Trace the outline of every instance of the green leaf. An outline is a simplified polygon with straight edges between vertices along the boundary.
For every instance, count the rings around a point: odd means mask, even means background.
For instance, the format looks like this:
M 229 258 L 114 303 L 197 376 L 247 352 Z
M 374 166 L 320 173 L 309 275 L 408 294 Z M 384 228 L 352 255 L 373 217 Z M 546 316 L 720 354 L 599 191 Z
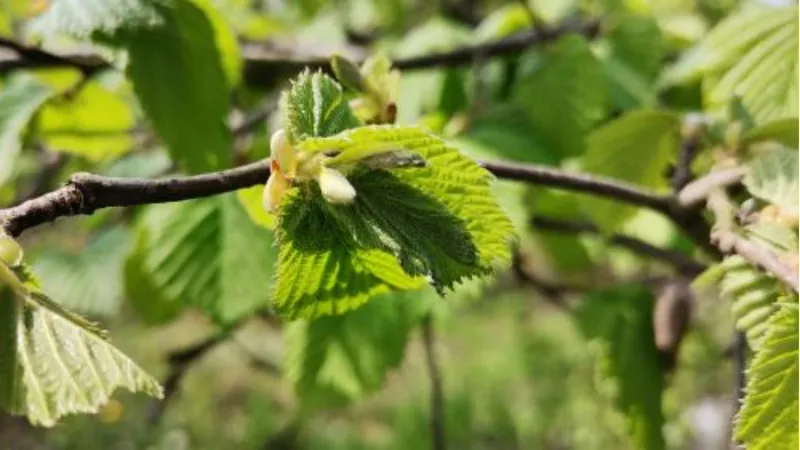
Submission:
M 54 295 L 62 306 L 80 313 L 93 316 L 107 316 L 117 312 L 121 303 L 122 289 L 122 265 L 129 246 L 129 234 L 126 229 L 118 227 L 104 232 L 79 252 L 52 247 L 47 248 L 37 255 L 34 268 L 43 281 L 43 291 Z
M 763 449 L 794 448 L 798 446 L 798 331 L 798 311 L 796 299 L 792 303 L 781 304 L 778 312 L 771 317 L 767 323 L 767 331 L 762 344 L 755 356 L 747 373 L 748 377 L 742 408 L 737 418 L 735 432 L 736 438 L 746 444 L 748 449 Z
M 337 151 L 339 155 L 327 161 L 329 166 L 346 169 L 357 194 L 352 205 L 332 205 L 323 200 L 315 183 L 293 189 L 281 205 L 278 234 L 281 249 L 275 304 L 279 312 L 291 317 L 342 313 L 365 302 L 373 295 L 390 290 L 407 290 L 419 287 L 418 275 L 423 275 L 441 292 L 462 279 L 489 273 L 495 265 L 510 260 L 509 245 L 514 233 L 510 222 L 492 196 L 490 187 L 491 175 L 474 162 L 440 139 L 416 127 L 369 126 L 353 129 L 328 138 L 307 139 L 297 146 L 297 151 L 310 152 Z M 358 161 L 389 151 L 402 151 L 421 156 L 427 167 L 406 167 L 389 171 L 364 168 Z
M 384 383 L 388 372 L 402 363 L 410 332 L 419 318 L 421 308 L 419 291 L 407 293 L 397 293 L 380 295 L 362 308 L 340 316 L 322 317 L 311 321 L 299 320 L 288 323 L 284 331 L 286 351 L 286 374 L 305 408 L 333 406 L 362 397 L 379 389 Z
M 0 94 L 0 185 L 4 185 L 13 172 L 13 166 L 22 147 L 21 135 L 31 118 L 41 106 L 52 94 L 52 90 L 46 86 L 36 81 L 33 77 L 25 75 L 13 77 L 5 83 Z
M 588 139 L 588 149 L 583 160 L 583 169 L 589 172 L 614 178 L 646 187 L 657 188 L 665 184 L 664 172 L 677 147 L 677 136 L 680 124 L 679 116 L 669 112 L 643 109 L 630 112 L 594 131 Z M 636 208 L 614 201 L 585 197 L 582 202 L 586 213 L 602 228 L 611 230 L 619 226 L 635 212 Z
M 579 310 L 578 315 L 583 332 L 590 339 L 598 339 L 605 345 L 604 373 L 616 381 L 617 387 L 616 406 L 626 415 L 630 432 L 637 448 L 649 450 L 665 449 L 665 443 L 661 428 L 665 422 L 662 407 L 662 393 L 666 385 L 658 351 L 655 344 L 652 322 L 653 295 L 648 288 L 636 285 L 623 285 L 590 294 Z
M 0 263 L 0 270 L 24 283 L 14 288 L 14 294 L 8 288 L 0 294 L 1 315 L 0 346 L 4 350 L 0 355 L 0 407 L 14 414 L 25 415 L 35 425 L 52 426 L 63 416 L 74 413 L 96 413 L 118 386 L 134 392 L 140 391 L 159 398 L 163 395 L 160 385 L 132 361 L 108 342 L 102 332 L 81 318 L 60 307 L 37 289 L 25 270 L 13 274 L 6 264 Z
M 138 226 L 137 244 L 127 263 L 125 276 L 126 291 L 143 317 L 155 320 L 169 317 L 184 305 L 200 307 L 220 323 L 230 323 L 254 311 L 268 307 L 270 285 L 269 274 L 276 256 L 271 234 L 251 221 L 233 193 L 209 198 L 179 203 L 150 206 L 145 212 Z M 151 298 L 152 293 L 159 293 L 158 298 Z
M 332 214 L 332 209 L 317 193 L 311 201 L 303 198 L 295 191 L 287 194 L 288 198 L 283 201 L 277 231 L 279 252 L 273 305 L 280 314 L 289 318 L 315 318 L 320 316 L 341 314 L 361 306 L 375 296 L 395 290 L 412 290 L 422 286 L 422 281 L 405 273 L 394 256 L 379 249 L 359 246 L 356 242 L 364 234 L 372 238 L 371 232 L 364 229 L 366 224 L 360 224 L 351 219 L 346 222 L 351 228 L 343 227 Z M 346 212 L 342 211 L 338 215 L 343 218 Z
M 135 118 L 133 112 L 123 99 L 98 83 L 91 82 L 80 88 L 76 97 L 51 101 L 42 108 L 37 125 L 42 139 L 48 148 L 58 151 L 62 151 L 83 156 L 92 161 L 101 161 L 116 157 L 134 147 L 134 142 L 131 133 L 135 125 Z
M 488 268 L 494 264 L 506 262 L 510 259 L 509 244 L 515 233 L 511 224 L 491 193 L 491 183 L 494 178 L 490 173 L 445 141 L 418 127 L 369 126 L 351 130 L 330 138 L 308 140 L 299 146 L 299 150 L 316 152 L 336 149 L 342 153 L 332 160 L 352 160 L 356 155 L 361 158 L 390 149 L 405 151 L 420 155 L 426 161 L 426 167 L 410 167 L 392 171 L 399 181 L 406 183 L 439 202 L 453 215 L 463 221 L 479 253 L 479 265 Z
M 776 310 L 776 302 L 780 294 L 779 283 L 774 279 L 757 270 L 739 256 L 726 257 L 720 266 L 723 271 L 722 277 L 718 284 L 722 296 L 729 299 L 732 303 L 732 310 L 736 325 L 736 328 L 746 333 L 750 347 L 756 350 L 760 347 L 764 334 L 767 329 L 767 322 Z
M 341 86 L 328 76 L 321 73 L 312 73 L 306 69 L 297 79 L 292 81 L 292 87 L 283 93 L 281 99 L 281 113 L 283 124 L 291 142 L 299 142 L 310 137 L 323 137 L 330 136 L 361 124 L 354 115 L 347 102 Z
M 667 85 L 680 83 L 703 78 L 704 102 L 706 110 L 723 112 L 733 96 L 741 96 L 744 105 L 759 124 L 777 119 L 798 116 L 798 24 L 796 18 L 798 11 L 796 5 L 779 8 L 764 8 L 750 7 L 728 17 L 717 25 L 698 46 L 679 61 L 665 76 L 663 82 Z
M 601 64 L 593 55 L 585 39 L 579 36 L 569 35 L 563 37 L 545 51 L 529 53 L 521 62 L 521 72 L 514 98 L 516 102 L 524 108 L 533 123 L 534 130 L 545 139 L 552 148 L 565 156 L 577 156 L 585 150 L 585 137 L 591 126 L 604 115 L 606 99 L 605 80 Z
M 473 124 L 464 134 L 459 137 L 457 142 L 464 145 L 467 151 L 471 151 L 486 153 L 490 156 L 507 158 L 520 161 L 551 165 L 556 165 L 559 159 L 559 155 L 551 151 L 542 138 L 533 129 L 531 121 L 518 105 L 504 104 L 489 109 L 483 114 L 475 118 Z
M 754 196 L 769 203 L 777 205 L 786 211 L 798 212 L 799 179 L 798 174 L 798 150 L 774 149 L 759 156 L 749 162 L 745 176 L 744 183 L 750 193 Z
M 127 49 L 130 61 L 126 70 L 140 103 L 174 160 L 187 172 L 195 173 L 215 170 L 230 166 L 232 151 L 232 142 L 226 123 L 229 98 L 229 88 L 220 54 L 215 41 L 215 31 L 203 11 L 190 1 L 175 2 L 174 8 L 160 6 L 156 7 L 163 18 L 163 25 L 145 30 L 123 28 L 113 36 L 112 42 Z
M 772 141 L 777 142 L 791 149 L 798 149 L 799 144 L 798 139 L 800 132 L 799 121 L 797 117 L 790 117 L 768 122 L 750 129 L 745 132 L 744 138 L 747 143 L 753 143 L 765 141 Z
M 603 66 L 609 86 L 610 97 L 618 108 L 627 109 L 638 107 L 654 106 L 657 102 L 655 84 L 655 79 L 661 67 L 665 51 L 660 30 L 654 19 L 642 16 L 624 16 L 619 24 L 613 27 L 609 34 L 607 41 L 608 50 L 606 55 L 602 58 Z

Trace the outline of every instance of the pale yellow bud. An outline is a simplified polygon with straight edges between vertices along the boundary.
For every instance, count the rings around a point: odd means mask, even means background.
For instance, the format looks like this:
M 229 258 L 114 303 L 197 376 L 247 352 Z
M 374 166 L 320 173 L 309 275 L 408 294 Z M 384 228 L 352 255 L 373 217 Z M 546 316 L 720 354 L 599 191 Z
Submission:
M 274 169 L 268 179 L 264 189 L 262 200 L 265 210 L 270 213 L 273 213 L 277 211 L 282 197 L 290 186 L 289 182 L 280 171 Z
M 335 204 L 347 204 L 352 202 L 356 195 L 356 191 L 343 174 L 336 170 L 328 167 L 323 167 L 319 174 L 318 181 L 322 194 L 328 202 Z
M 291 145 L 285 132 L 282 128 L 272 134 L 270 142 L 270 153 L 273 161 L 277 161 L 280 171 L 283 172 L 284 176 L 290 179 L 294 178 L 296 170 L 296 157 L 295 152 Z

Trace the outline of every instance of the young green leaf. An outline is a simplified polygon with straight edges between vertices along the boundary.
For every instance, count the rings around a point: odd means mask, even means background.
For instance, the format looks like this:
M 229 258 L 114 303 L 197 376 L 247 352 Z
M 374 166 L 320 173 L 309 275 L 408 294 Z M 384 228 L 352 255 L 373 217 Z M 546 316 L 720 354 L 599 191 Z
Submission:
M 798 334 L 798 311 L 796 297 L 793 301 L 781 304 L 779 311 L 768 320 L 766 333 L 762 344 L 748 370 L 748 378 L 742 408 L 736 420 L 735 436 L 751 449 L 761 449 L 794 448 L 798 446 Z
M 703 78 L 703 103 L 709 111 L 723 112 L 733 96 L 741 96 L 743 104 L 759 123 L 798 115 L 798 38 L 797 5 L 782 7 L 745 7 L 719 23 L 693 51 L 689 52 L 667 73 L 662 81 L 666 86 Z
M 299 320 L 289 323 L 284 332 L 286 348 L 286 373 L 304 407 L 329 407 L 362 397 L 381 388 L 389 370 L 398 366 L 402 362 L 410 331 L 417 322 L 424 305 L 421 291 L 405 293 L 382 294 L 363 307 L 340 316 L 323 317 L 310 321 Z
M 291 142 L 296 143 L 310 137 L 327 137 L 361 124 L 354 115 L 347 102 L 341 87 L 329 77 L 321 73 L 312 73 L 306 69 L 297 79 L 292 81 L 292 85 L 290 89 L 284 92 L 281 98 L 281 113 L 285 129 Z
M 641 16 L 622 16 L 619 23 L 612 27 L 607 39 L 608 51 L 601 59 L 609 88 L 610 98 L 618 108 L 629 109 L 636 107 L 654 107 L 657 102 L 655 84 L 655 79 L 660 69 L 665 52 L 665 48 L 659 27 L 653 18 Z
M 38 82 L 32 77 L 28 75 L 17 75 L 7 81 L 0 92 L 0 186 L 4 184 L 13 172 L 13 166 L 22 146 L 21 135 L 31 118 L 46 100 L 52 95 L 53 91 L 46 86 Z
M 162 397 L 162 390 L 158 383 L 121 352 L 108 342 L 102 331 L 78 316 L 62 308 L 39 291 L 25 267 L 20 267 L 13 272 L 5 263 L 0 263 L 0 271 L 17 279 L 20 284 L 16 287 L 0 286 L 0 350 L 0 407 L 14 414 L 25 415 L 35 425 L 52 426 L 63 416 L 74 413 L 95 413 L 108 401 L 116 387 L 124 387 L 133 392 L 141 391 L 157 398 Z
M 396 290 L 411 290 L 423 286 L 423 281 L 406 274 L 392 255 L 383 251 L 372 241 L 370 246 L 362 242 L 375 239 L 369 224 L 355 220 L 345 207 L 330 206 L 317 192 L 312 199 L 305 199 L 295 190 L 288 193 L 283 202 L 277 230 L 279 249 L 273 305 L 281 315 L 291 318 L 302 317 L 313 318 L 325 315 L 343 314 L 362 305 L 376 295 Z M 338 219 L 348 221 L 343 224 Z
M 185 305 L 192 305 L 203 309 L 220 323 L 230 323 L 255 310 L 268 307 L 269 301 L 270 280 L 268 275 L 275 259 L 275 251 L 271 234 L 251 221 L 233 193 L 189 202 L 151 206 L 139 222 L 137 244 L 127 262 L 125 283 L 127 293 L 144 317 L 156 320 L 170 317 L 172 312 Z M 156 298 L 151 297 L 153 292 L 162 293 Z
M 768 328 L 767 322 L 777 309 L 776 302 L 780 295 L 780 287 L 777 281 L 754 268 L 742 258 L 738 256 L 726 257 L 719 267 L 724 271 L 722 277 L 718 284 L 722 297 L 730 299 L 732 303 L 732 310 L 737 329 L 745 332 L 750 347 L 755 350 L 759 349 L 764 335 Z
M 586 171 L 657 189 L 665 184 L 664 170 L 676 151 L 680 120 L 678 116 L 670 112 L 655 110 L 637 110 L 628 113 L 593 132 L 588 140 L 588 148 L 583 161 L 583 167 Z M 582 202 L 586 213 L 604 229 L 611 230 L 620 225 L 635 212 L 635 208 L 614 201 L 585 197 Z
M 618 407 L 628 418 L 628 425 L 637 449 L 660 450 L 666 448 L 661 428 L 664 423 L 661 398 L 665 385 L 665 379 L 658 351 L 655 344 L 652 324 L 653 294 L 645 286 L 627 285 L 596 292 L 589 295 L 579 312 L 580 323 L 584 333 L 589 339 L 599 339 L 605 346 L 606 354 L 605 375 L 614 379 L 618 387 L 618 396 L 616 400 Z
M 534 52 L 528 54 L 521 62 L 521 72 L 514 100 L 524 108 L 533 123 L 534 130 L 546 139 L 551 147 L 565 157 L 579 155 L 584 151 L 586 135 L 590 128 L 605 112 L 606 95 L 605 82 L 601 64 L 593 55 L 586 40 L 581 36 L 569 35 L 561 38 L 551 47 L 542 53 Z

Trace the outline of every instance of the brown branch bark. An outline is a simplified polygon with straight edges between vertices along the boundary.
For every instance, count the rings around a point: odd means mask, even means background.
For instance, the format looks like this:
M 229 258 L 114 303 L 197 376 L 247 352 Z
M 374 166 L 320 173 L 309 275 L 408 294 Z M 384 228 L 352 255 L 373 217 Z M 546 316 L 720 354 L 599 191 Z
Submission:
M 95 210 L 108 207 L 121 207 L 188 200 L 216 195 L 265 183 L 270 173 L 268 162 L 260 161 L 232 169 L 200 175 L 159 179 L 114 178 L 85 173 L 78 173 L 72 176 L 66 186 L 15 206 L 0 211 L 0 223 L 8 234 L 17 236 L 27 229 L 66 216 L 93 214 Z M 563 171 L 549 167 L 499 162 L 479 162 L 483 167 L 500 178 L 515 180 L 551 187 L 577 191 L 617 200 L 652 209 L 670 215 L 669 199 L 614 180 Z

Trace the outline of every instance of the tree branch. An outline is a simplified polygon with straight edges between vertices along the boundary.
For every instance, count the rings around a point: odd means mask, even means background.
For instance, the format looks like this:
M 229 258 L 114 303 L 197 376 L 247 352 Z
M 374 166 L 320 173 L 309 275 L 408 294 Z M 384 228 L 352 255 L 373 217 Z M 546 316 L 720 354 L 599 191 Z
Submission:
M 529 30 L 498 40 L 444 52 L 394 60 L 394 66 L 401 70 L 419 70 L 463 66 L 471 64 L 476 54 L 485 57 L 499 57 L 517 54 L 534 45 L 552 41 L 565 34 L 578 33 L 592 38 L 600 32 L 600 20 L 596 19 L 572 21 L 544 30 Z M 262 49 L 250 50 L 246 45 L 243 49 L 244 68 L 243 75 L 246 84 L 254 86 L 269 85 L 274 82 L 277 74 L 293 74 L 308 68 L 330 72 L 329 57 L 307 57 L 287 56 L 285 51 L 271 53 Z M 63 67 L 72 67 L 88 73 L 111 67 L 109 63 L 96 55 L 56 55 L 40 49 L 26 46 L 5 38 L 0 38 L 0 46 L 12 49 L 17 53 L 18 57 L 0 59 L 0 74 L 19 69 L 29 69 Z
M 27 229 L 66 216 L 92 214 L 95 210 L 108 207 L 122 207 L 180 201 L 216 195 L 265 183 L 270 173 L 268 161 L 260 161 L 232 169 L 200 175 L 159 179 L 116 178 L 84 173 L 75 173 L 66 185 L 56 190 L 7 209 L 0 210 L 0 223 L 8 234 L 17 236 Z M 669 198 L 650 193 L 614 180 L 563 171 L 549 167 L 499 162 L 479 162 L 483 167 L 500 178 L 514 180 L 591 194 L 649 208 L 671 216 Z
M 706 266 L 681 253 L 657 247 L 636 238 L 622 234 L 612 234 L 607 237 L 607 241 L 613 245 L 625 248 L 637 254 L 663 262 L 672 266 L 681 274 L 690 277 L 694 277 L 705 271 Z M 571 221 L 540 216 L 534 216 L 529 221 L 530 225 L 537 229 L 560 233 L 575 234 L 587 233 L 592 234 L 599 234 L 600 230 L 594 225 L 586 222 Z
M 485 161 L 479 163 L 485 168 L 499 178 L 520 181 L 573 191 L 587 193 L 647 208 L 670 216 L 670 198 L 643 190 L 635 186 L 617 180 L 581 173 L 569 172 L 552 167 L 529 164 L 521 164 L 505 162 L 493 162 Z
M 739 166 L 733 168 L 713 171 L 704 176 L 685 185 L 678 194 L 678 203 L 684 207 L 689 208 L 698 206 L 706 200 L 711 192 L 717 189 L 724 188 L 739 183 L 745 174 L 745 170 Z
M 431 315 L 429 314 L 422 318 L 421 324 L 428 374 L 431 383 L 430 408 L 430 430 L 433 450 L 446 450 L 446 444 L 444 398 L 441 375 L 436 356 L 434 328 Z

